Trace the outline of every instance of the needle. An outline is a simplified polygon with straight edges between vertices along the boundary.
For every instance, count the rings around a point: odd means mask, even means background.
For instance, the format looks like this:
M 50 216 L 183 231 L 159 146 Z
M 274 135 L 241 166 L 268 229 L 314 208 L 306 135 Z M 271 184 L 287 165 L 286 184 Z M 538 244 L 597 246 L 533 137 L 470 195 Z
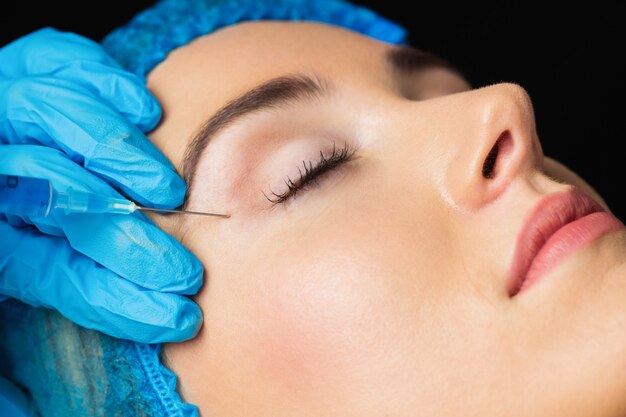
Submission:
M 162 209 L 156 208 L 152 208 L 137 206 L 135 207 L 139 210 L 144 210 L 158 212 L 165 212 L 181 214 L 192 214 L 196 215 L 215 216 L 227 218 L 231 217 L 229 216 L 231 215 L 200 212 L 192 211 L 178 210 Z

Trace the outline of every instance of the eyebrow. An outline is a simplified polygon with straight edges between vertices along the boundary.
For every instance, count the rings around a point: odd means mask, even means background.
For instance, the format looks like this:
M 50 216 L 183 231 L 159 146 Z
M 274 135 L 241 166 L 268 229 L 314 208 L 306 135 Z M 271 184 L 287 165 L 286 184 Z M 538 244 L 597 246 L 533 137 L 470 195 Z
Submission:
M 298 102 L 313 100 L 330 94 L 331 87 L 328 82 L 317 76 L 312 76 L 300 74 L 277 77 L 256 86 L 226 104 L 204 123 L 188 145 L 183 158 L 182 167 L 183 177 L 187 184 L 187 194 L 184 198 L 186 202 L 193 184 L 193 180 L 199 160 L 211 139 L 220 131 L 231 125 L 245 116 L 265 110 L 282 107 Z
M 256 86 L 227 103 L 203 124 L 186 148 L 182 163 L 182 171 L 183 177 L 187 184 L 187 189 L 184 206 L 186 206 L 191 191 L 196 170 L 200 159 L 211 139 L 219 132 L 247 115 L 274 108 L 281 108 L 293 103 L 309 101 L 330 95 L 332 83 L 316 75 L 296 74 L 277 77 Z M 393 73 L 401 73 L 405 74 L 419 72 L 427 68 L 438 67 L 446 68 L 463 76 L 460 72 L 447 61 L 429 52 L 408 46 L 395 46 L 385 52 L 384 60 Z

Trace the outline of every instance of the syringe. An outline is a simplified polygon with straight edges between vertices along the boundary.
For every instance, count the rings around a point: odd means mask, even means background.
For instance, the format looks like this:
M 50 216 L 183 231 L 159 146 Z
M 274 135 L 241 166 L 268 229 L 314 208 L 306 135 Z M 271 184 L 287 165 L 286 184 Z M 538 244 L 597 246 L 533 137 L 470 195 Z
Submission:
M 170 210 L 138 206 L 134 202 L 121 198 L 106 197 L 91 193 L 75 190 L 70 187 L 64 192 L 57 192 L 53 187 L 52 183 L 48 179 L 0 174 L 0 213 L 23 215 L 38 217 L 47 217 L 54 209 L 63 209 L 65 214 L 76 213 L 110 213 L 129 214 L 137 210 L 145 210 L 159 212 L 166 212 L 212 216 L 227 218 L 231 215 L 179 210 Z

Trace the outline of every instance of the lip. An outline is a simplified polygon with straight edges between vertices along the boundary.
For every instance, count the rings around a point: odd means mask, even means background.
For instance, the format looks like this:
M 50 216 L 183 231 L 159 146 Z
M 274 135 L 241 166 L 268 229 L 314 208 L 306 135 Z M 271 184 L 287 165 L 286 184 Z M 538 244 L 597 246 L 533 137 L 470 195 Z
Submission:
M 548 195 L 539 201 L 526 217 L 516 239 L 516 245 L 507 280 L 508 296 L 513 297 L 536 283 L 549 271 L 569 256 L 606 234 L 625 227 L 619 220 L 609 213 L 596 201 L 575 187 L 571 187 L 566 190 Z

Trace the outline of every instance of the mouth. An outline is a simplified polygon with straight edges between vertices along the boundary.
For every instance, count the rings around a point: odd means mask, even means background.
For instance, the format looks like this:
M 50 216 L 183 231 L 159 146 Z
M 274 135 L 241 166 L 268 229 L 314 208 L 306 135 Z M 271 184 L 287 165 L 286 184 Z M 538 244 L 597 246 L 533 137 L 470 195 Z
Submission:
M 546 273 L 575 252 L 608 233 L 626 227 L 619 220 L 609 213 L 596 201 L 575 187 L 571 187 L 564 191 L 551 194 L 540 200 L 527 216 L 517 236 L 516 245 L 507 280 L 507 288 L 510 298 L 515 296 L 540 280 Z

